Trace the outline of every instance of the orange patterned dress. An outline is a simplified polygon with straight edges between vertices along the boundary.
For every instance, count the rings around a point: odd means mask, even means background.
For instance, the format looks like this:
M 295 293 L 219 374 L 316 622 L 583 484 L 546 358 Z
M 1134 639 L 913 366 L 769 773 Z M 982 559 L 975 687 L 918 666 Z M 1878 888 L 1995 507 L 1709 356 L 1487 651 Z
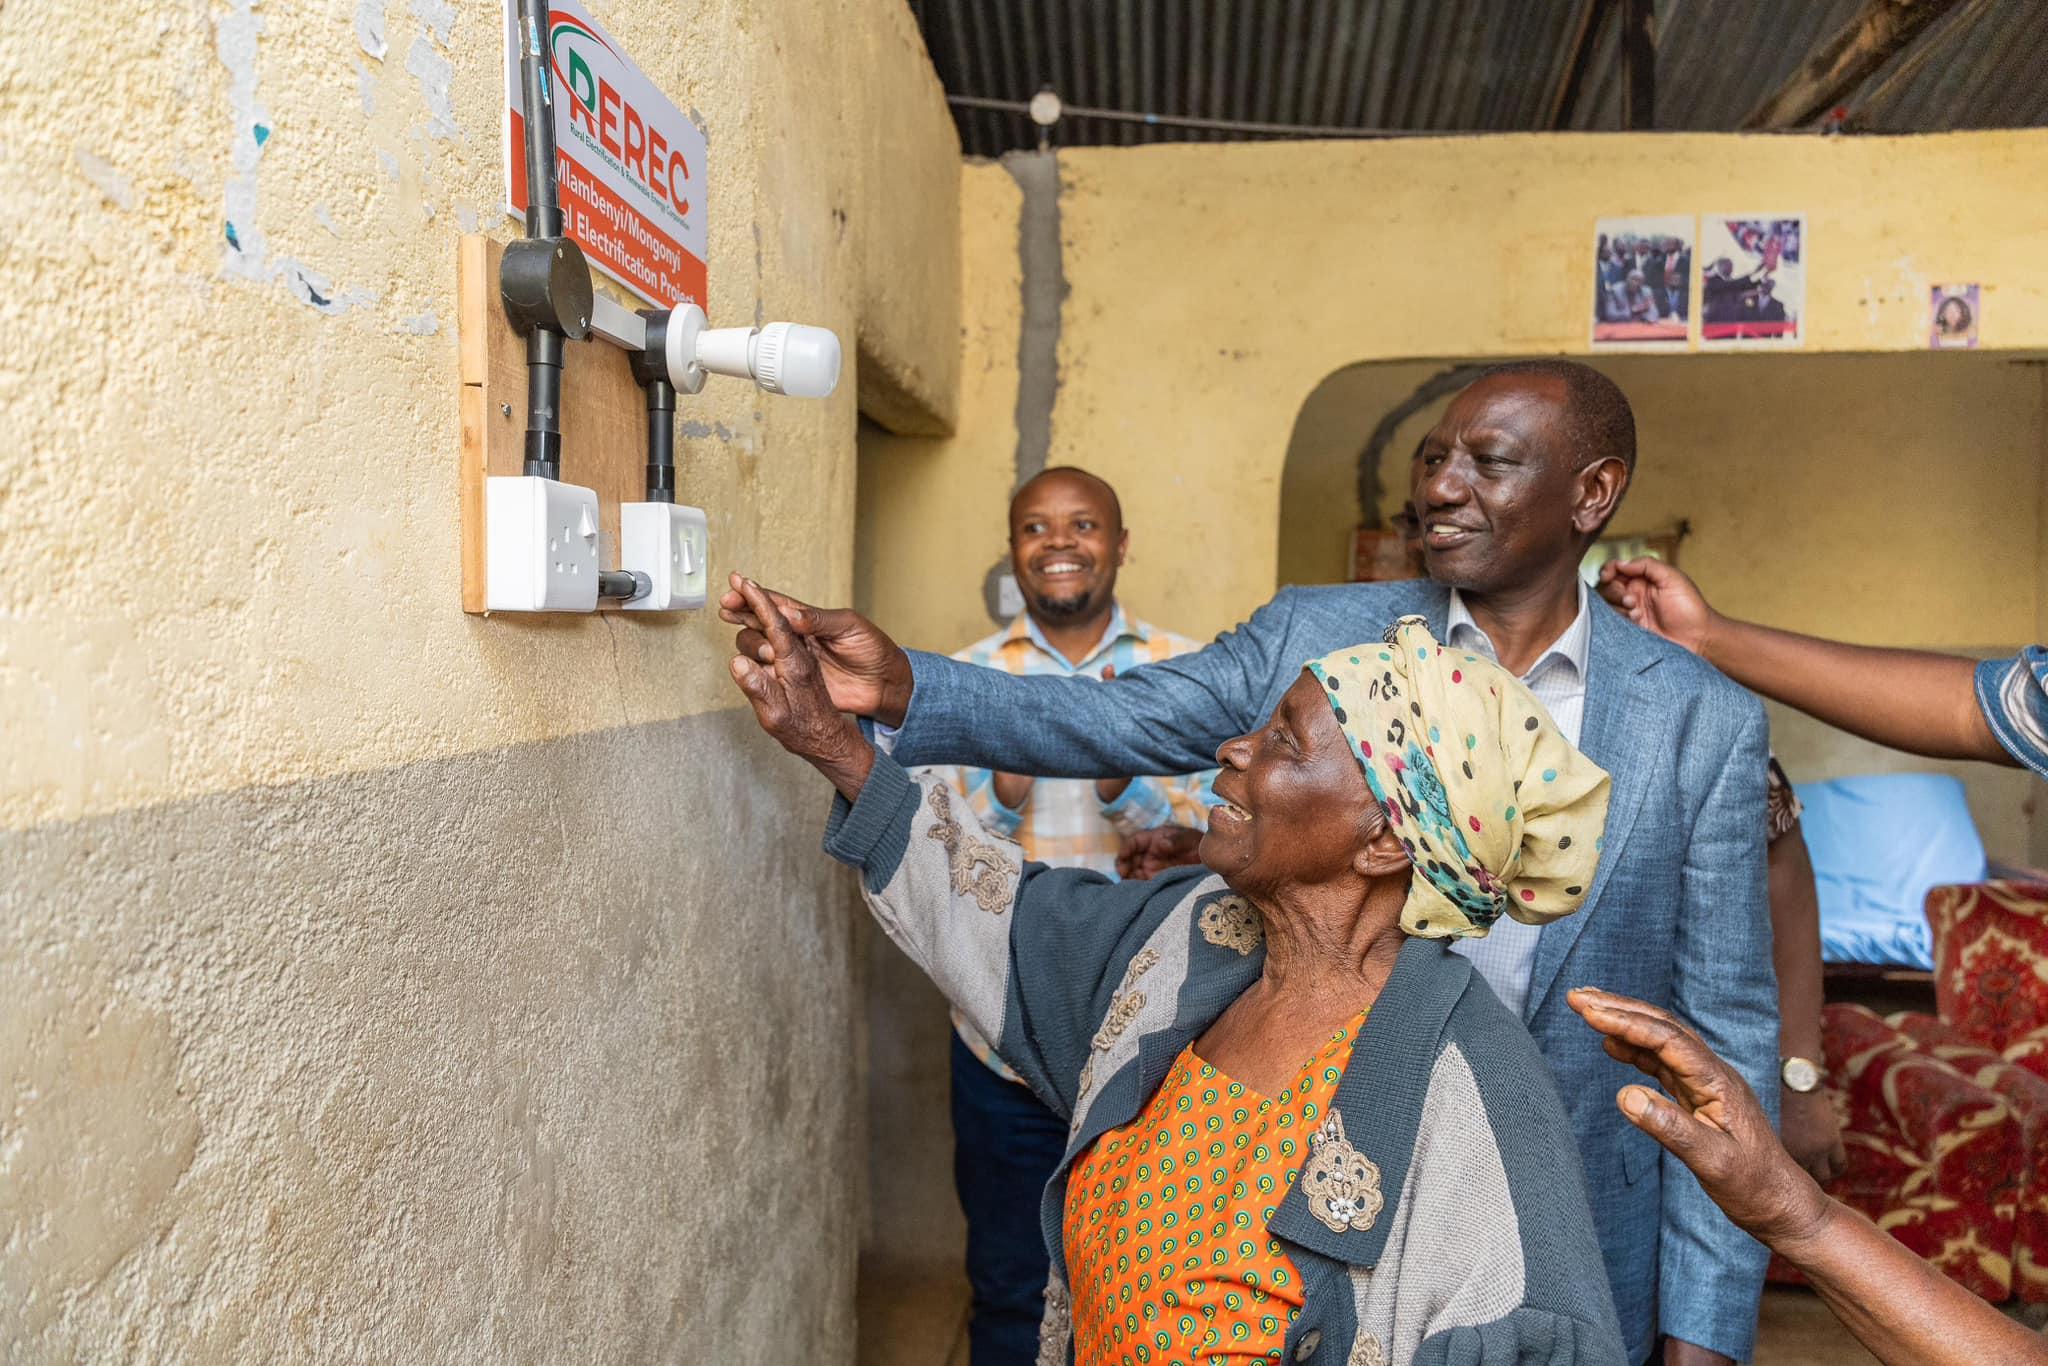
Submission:
M 1075 1366 L 1209 1366 L 1279 1359 L 1288 1329 L 1303 1304 L 1300 1275 L 1266 1227 L 1306 1157 L 1311 1136 L 1331 1104 L 1365 1015 L 1361 1012 L 1304 1065 L 1294 1084 L 1269 1100 L 1227 1077 L 1186 1047 L 1145 1111 L 1127 1125 L 1104 1133 L 1073 1167 L 1068 1179 L 1064 1237 L 1072 1299 Z

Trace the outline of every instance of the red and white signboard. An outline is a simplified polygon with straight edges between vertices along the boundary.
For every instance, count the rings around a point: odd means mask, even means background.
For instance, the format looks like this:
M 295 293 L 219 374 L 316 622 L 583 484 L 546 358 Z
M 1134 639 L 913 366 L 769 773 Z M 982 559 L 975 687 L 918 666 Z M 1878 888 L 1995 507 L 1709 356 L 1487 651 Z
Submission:
M 551 87 L 554 114 L 559 196 L 569 232 L 596 266 L 657 307 L 706 302 L 707 210 L 707 145 L 704 135 L 626 56 L 621 46 L 573 0 L 551 0 Z M 523 221 L 525 212 L 524 115 L 516 2 L 507 0 L 505 86 L 508 115 L 505 147 L 509 213 Z

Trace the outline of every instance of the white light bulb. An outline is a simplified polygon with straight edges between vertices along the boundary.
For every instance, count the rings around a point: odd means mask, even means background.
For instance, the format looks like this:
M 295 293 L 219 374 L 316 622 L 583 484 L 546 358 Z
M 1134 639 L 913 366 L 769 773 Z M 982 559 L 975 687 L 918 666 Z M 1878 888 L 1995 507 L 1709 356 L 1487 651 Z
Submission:
M 755 339 L 752 370 L 758 385 L 769 392 L 803 398 L 821 398 L 830 395 L 837 386 L 842 360 L 840 343 L 835 333 L 828 329 L 777 321 L 764 327 Z
M 841 345 L 835 333 L 828 329 L 786 322 L 769 323 L 765 327 L 707 328 L 702 310 L 693 305 L 680 305 L 667 322 L 664 346 L 667 373 L 678 391 L 693 394 L 701 391 L 707 373 L 750 379 L 767 392 L 803 398 L 823 398 L 835 391 L 842 363 Z

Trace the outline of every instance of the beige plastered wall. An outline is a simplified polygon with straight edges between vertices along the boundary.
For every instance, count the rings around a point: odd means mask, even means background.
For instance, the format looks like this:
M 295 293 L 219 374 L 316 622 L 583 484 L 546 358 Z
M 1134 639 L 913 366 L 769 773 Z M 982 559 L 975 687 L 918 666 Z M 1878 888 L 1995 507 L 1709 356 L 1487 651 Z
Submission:
M 1121 592 L 1137 612 L 1177 630 L 1207 636 L 1241 619 L 1285 581 L 1313 576 L 1357 511 L 1354 476 L 1331 461 L 1296 471 L 1298 500 L 1322 503 L 1312 551 L 1280 544 L 1289 450 L 1312 394 L 1341 374 L 1370 410 L 1354 430 L 1319 438 L 1351 447 L 1421 380 L 1452 364 L 1529 355 L 1587 355 L 1595 218 L 1631 214 L 1804 213 L 1809 247 L 1807 341 L 1783 362 L 1691 354 L 1655 362 L 1617 357 L 1655 444 L 1624 522 L 1694 521 L 1687 557 L 1733 611 L 1860 640 L 1972 650 L 2038 640 L 2048 609 L 2042 369 L 2030 363 L 2048 349 L 2048 260 L 2014 224 L 2048 220 L 2048 131 L 1895 138 L 1541 135 L 1386 142 L 1089 149 L 1060 152 L 1061 328 L 1048 460 L 1086 465 L 1118 485 L 1134 541 Z M 888 491 L 862 507 L 862 600 L 906 642 L 948 650 L 988 629 L 981 581 L 1002 550 L 1001 506 L 1017 469 L 1014 375 L 1021 304 L 997 282 L 1018 269 L 1018 183 L 1002 165 L 977 165 L 964 176 L 965 278 L 991 282 L 970 321 L 964 371 L 990 375 L 986 407 L 951 440 L 864 442 L 862 488 Z M 1983 285 L 1982 347 L 1972 356 L 1925 355 L 1929 285 L 1973 281 Z M 1994 774 L 1979 817 L 2008 853 L 2048 854 L 2026 782 Z M 1830 734 L 1788 744 L 1823 775 L 1902 762 Z M 1794 449 L 1764 445 L 1773 423 Z
M 459 611 L 455 250 L 465 231 L 504 235 L 500 7 L 413 0 L 83 7 L 30 0 L 0 25 L 0 142 L 7 171 L 0 424 L 0 1359 L 83 1360 L 849 1361 L 862 1177 L 857 947 L 848 879 L 816 852 L 826 794 L 756 730 L 725 679 L 730 637 L 708 616 L 488 620 Z M 710 312 L 716 324 L 785 316 L 836 327 L 848 344 L 848 376 L 829 402 L 780 401 L 724 380 L 684 404 L 679 483 L 710 516 L 712 559 L 829 600 L 851 592 L 857 407 L 902 430 L 953 429 L 960 359 L 958 142 L 911 15 L 901 3 L 591 0 L 590 9 L 710 138 Z

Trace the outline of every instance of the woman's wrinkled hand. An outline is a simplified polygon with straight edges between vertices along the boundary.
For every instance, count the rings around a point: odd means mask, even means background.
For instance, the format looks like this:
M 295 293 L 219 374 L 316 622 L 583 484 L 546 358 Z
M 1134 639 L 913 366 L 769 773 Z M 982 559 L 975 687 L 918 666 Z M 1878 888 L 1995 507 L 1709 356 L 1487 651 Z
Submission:
M 1804 1234 L 1824 1221 L 1830 1202 L 1808 1174 L 1786 1153 L 1757 1099 L 1740 1075 L 1686 1026 L 1666 1011 L 1635 999 L 1584 987 L 1569 992 L 1568 1004 L 1605 1037 L 1604 1048 L 1612 1057 L 1634 1066 L 1662 1085 L 1668 1097 L 1639 1084 L 1621 1088 L 1616 1100 L 1624 1115 L 1690 1168 L 1707 1193 L 1734 1223 L 1767 1244 Z
M 838 710 L 873 718 L 890 727 L 903 725 L 915 684 L 907 654 L 865 616 L 851 610 L 818 608 L 734 574 L 730 576 L 730 588 L 720 597 L 720 619 L 739 628 L 735 640 L 736 653 L 751 661 L 766 662 L 774 650 L 756 600 L 767 600 L 780 611 L 784 629 L 804 639 L 810 647 L 824 685 Z
M 735 589 L 760 627 L 763 643 L 755 658 L 737 654 L 729 664 L 736 683 L 746 696 L 761 727 L 786 749 L 816 766 L 849 801 L 856 800 L 873 765 L 874 751 L 853 720 L 836 709 L 809 642 L 792 631 L 777 602 L 753 580 L 741 579 Z

